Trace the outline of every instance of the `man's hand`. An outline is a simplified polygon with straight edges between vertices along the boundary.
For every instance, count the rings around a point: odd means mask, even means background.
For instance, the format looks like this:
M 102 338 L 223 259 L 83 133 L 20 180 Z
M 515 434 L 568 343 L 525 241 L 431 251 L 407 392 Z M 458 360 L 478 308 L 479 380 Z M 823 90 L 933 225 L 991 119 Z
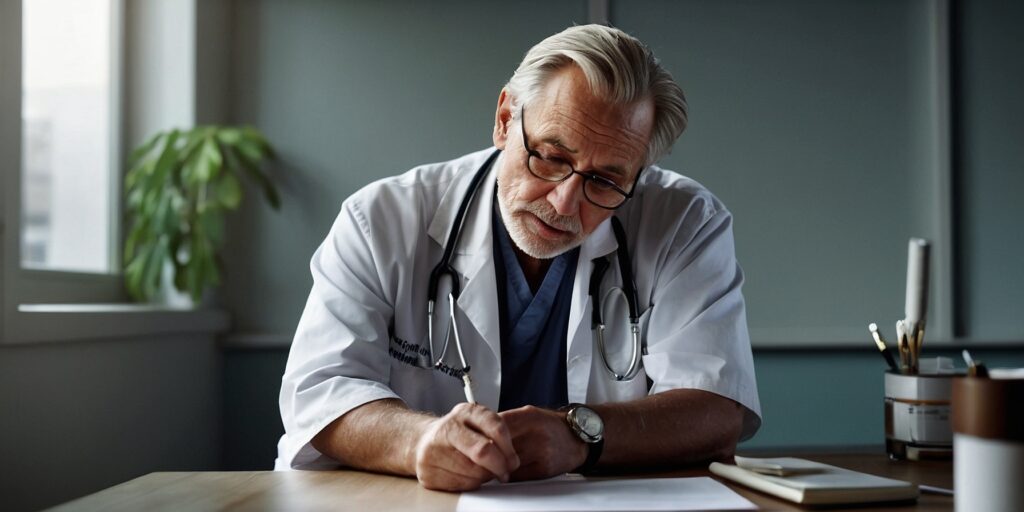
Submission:
M 520 460 L 520 467 L 511 474 L 513 480 L 526 480 L 546 478 L 568 472 L 582 465 L 586 458 L 588 448 L 584 442 L 574 434 L 565 419 L 565 413 L 529 406 L 498 413 L 506 424 L 511 435 L 513 445 Z
M 417 442 L 415 449 L 415 474 L 422 485 L 429 489 L 456 491 L 472 490 L 495 478 L 507 483 L 511 474 L 520 467 L 520 459 L 513 447 L 513 441 L 505 422 L 499 415 L 481 405 L 463 403 L 458 405 L 448 414 L 429 423 Z

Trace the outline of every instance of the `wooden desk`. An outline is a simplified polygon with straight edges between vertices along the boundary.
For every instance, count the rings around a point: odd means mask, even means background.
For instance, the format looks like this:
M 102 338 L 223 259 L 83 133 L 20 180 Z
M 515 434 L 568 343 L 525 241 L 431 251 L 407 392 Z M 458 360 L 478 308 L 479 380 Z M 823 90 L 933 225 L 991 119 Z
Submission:
M 455 511 L 458 494 L 424 490 L 415 480 L 355 471 L 303 471 L 281 472 L 259 471 L 255 472 L 178 472 L 152 473 L 57 507 L 52 510 L 139 511 L 173 510 L 368 511 L 398 510 Z M 884 454 L 801 454 L 802 457 L 863 472 L 945 488 L 952 488 L 952 462 L 890 462 Z M 865 508 L 872 511 L 953 510 L 953 497 L 922 494 L 917 503 Z M 805 510 L 788 502 L 726 482 L 729 487 L 765 510 Z M 679 477 L 710 476 L 709 470 L 696 468 L 662 473 L 625 476 L 630 477 L 674 476 Z

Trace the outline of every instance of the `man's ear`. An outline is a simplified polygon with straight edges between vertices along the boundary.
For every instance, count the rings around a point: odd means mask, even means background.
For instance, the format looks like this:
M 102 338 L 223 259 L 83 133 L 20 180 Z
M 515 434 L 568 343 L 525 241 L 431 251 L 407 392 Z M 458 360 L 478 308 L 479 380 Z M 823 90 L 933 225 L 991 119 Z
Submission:
M 506 144 L 512 119 L 512 100 L 507 88 L 503 88 L 499 96 L 496 110 L 494 130 L 492 137 L 494 146 L 499 149 L 505 149 Z

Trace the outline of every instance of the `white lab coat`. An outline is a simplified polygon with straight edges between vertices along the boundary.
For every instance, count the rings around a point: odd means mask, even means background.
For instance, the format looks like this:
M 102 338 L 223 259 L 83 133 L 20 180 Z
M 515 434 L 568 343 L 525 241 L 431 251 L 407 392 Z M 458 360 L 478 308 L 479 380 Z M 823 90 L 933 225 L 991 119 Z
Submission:
M 413 409 L 443 414 L 465 399 L 460 378 L 430 368 L 427 335 L 427 288 L 430 273 L 440 259 L 456 213 L 473 175 L 493 151 L 493 147 L 449 162 L 418 167 L 402 175 L 374 182 L 348 198 L 326 239 L 311 259 L 314 283 L 294 338 L 282 383 L 280 404 L 285 433 L 279 443 L 277 469 L 330 467 L 336 464 L 311 446 L 310 439 L 336 418 L 369 401 L 398 397 Z M 735 259 L 730 212 L 700 184 L 677 174 L 654 167 L 643 171 L 637 194 L 616 213 L 625 227 L 632 257 L 648 354 L 643 357 L 643 370 L 632 381 L 618 382 L 609 377 L 595 351 L 588 289 L 594 258 L 616 252 L 617 244 L 608 220 L 601 224 L 581 246 L 570 310 L 567 338 L 567 381 L 569 402 L 592 403 L 637 399 L 648 394 L 647 376 L 654 381 L 650 394 L 677 388 L 703 389 L 733 399 L 745 407 L 743 438 L 751 436 L 760 424 L 760 410 L 741 288 L 743 275 Z M 496 164 L 472 203 L 452 264 L 462 279 L 455 312 L 478 403 L 498 409 L 501 373 L 498 307 L 492 245 L 492 218 Z M 614 366 L 623 370 L 629 361 L 628 311 L 624 300 L 608 300 L 605 310 L 609 356 Z M 438 301 L 435 349 L 439 355 L 443 333 L 448 324 L 447 286 Z M 622 283 L 615 260 L 604 277 L 605 290 Z M 452 342 L 445 359 L 453 368 L 462 368 Z

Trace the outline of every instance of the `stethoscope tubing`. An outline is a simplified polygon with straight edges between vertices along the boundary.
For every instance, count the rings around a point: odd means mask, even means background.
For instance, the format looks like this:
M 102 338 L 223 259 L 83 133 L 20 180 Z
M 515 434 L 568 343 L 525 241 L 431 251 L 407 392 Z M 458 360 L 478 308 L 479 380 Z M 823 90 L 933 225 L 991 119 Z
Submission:
M 458 209 L 441 259 L 432 271 L 428 283 L 428 341 L 431 359 L 435 367 L 440 367 L 447 349 L 450 331 L 455 324 L 454 305 L 460 295 L 460 287 L 457 274 L 451 264 L 451 259 L 457 246 L 469 208 L 480 186 L 501 150 L 495 150 L 481 166 L 477 171 L 470 183 L 467 192 Z M 434 358 L 433 324 L 435 308 L 435 300 L 440 279 L 444 276 L 448 277 L 452 287 L 449 297 L 451 322 L 445 336 L 445 343 L 440 357 Z M 456 339 L 457 347 L 463 366 L 463 373 L 468 376 L 469 366 L 466 362 L 456 328 Z

